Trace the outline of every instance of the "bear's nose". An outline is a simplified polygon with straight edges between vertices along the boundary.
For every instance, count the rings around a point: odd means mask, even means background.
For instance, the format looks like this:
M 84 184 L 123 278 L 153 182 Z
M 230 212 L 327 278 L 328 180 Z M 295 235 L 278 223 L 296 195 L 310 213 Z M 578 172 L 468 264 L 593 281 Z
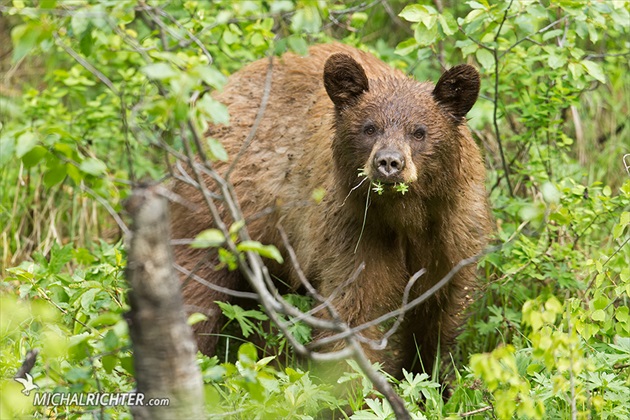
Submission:
M 374 158 L 373 165 L 376 171 L 381 175 L 385 177 L 390 177 L 395 176 L 401 172 L 404 168 L 405 163 L 404 158 L 401 153 L 395 150 L 385 149 L 386 150 L 381 150 L 376 153 Z

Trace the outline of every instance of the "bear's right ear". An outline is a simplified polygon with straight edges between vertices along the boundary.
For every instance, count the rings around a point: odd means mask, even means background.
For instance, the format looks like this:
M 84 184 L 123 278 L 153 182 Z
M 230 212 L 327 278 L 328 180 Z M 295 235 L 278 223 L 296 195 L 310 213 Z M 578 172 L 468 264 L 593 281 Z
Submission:
M 338 110 L 340 110 L 354 103 L 359 96 L 364 92 L 369 90 L 368 79 L 364 70 L 361 65 L 350 56 L 342 53 L 337 53 L 330 56 L 327 60 L 324 67 L 324 86 L 330 98 Z

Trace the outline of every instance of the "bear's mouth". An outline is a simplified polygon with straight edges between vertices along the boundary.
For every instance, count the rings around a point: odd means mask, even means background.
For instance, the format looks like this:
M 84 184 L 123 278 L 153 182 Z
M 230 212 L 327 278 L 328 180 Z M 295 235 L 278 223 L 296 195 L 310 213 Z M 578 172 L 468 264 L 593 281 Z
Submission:
M 365 175 L 371 183 L 377 183 L 383 185 L 389 186 L 393 186 L 397 184 L 408 182 L 405 178 L 401 173 L 393 175 L 387 176 L 377 173 L 375 171 L 371 171 Z
M 371 181 L 371 190 L 379 195 L 397 193 L 404 195 L 409 189 L 409 184 L 401 181 L 399 182 L 389 180 L 385 181 L 376 179 Z

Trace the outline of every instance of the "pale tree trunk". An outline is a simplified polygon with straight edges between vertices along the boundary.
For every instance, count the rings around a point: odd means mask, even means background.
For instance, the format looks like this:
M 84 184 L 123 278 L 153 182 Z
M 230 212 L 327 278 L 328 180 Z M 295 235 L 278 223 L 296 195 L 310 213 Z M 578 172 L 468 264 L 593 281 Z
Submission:
M 193 419 L 204 418 L 203 383 L 195 358 L 197 348 L 190 328 L 186 322 L 178 277 L 173 268 L 173 259 L 170 240 L 167 200 L 158 195 L 151 188 L 135 190 L 128 202 L 127 209 L 133 220 L 126 275 L 131 288 L 129 295 L 131 307 L 128 317 L 131 338 L 133 343 L 135 375 L 137 382 L 137 392 L 144 395 L 144 405 L 130 407 L 135 419 Z M 154 398 L 169 398 L 169 406 L 148 406 L 147 401 Z

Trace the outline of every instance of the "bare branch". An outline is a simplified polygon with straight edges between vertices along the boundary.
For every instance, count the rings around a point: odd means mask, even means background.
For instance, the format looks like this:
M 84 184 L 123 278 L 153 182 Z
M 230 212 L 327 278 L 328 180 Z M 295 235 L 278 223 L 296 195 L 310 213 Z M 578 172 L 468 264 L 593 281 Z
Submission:
M 385 333 L 383 337 L 377 345 L 371 346 L 375 349 L 381 350 L 385 348 L 387 344 L 388 340 L 398 329 L 402 324 L 404 320 L 405 313 L 403 312 L 396 320 L 390 329 Z M 426 273 L 426 269 L 421 269 L 412 276 L 408 282 L 405 288 L 403 295 L 402 306 L 406 306 L 408 302 L 410 291 L 413 286 L 420 277 Z
M 129 235 L 130 231 L 127 226 L 117 213 L 111 206 L 108 202 L 82 182 L 80 184 L 80 188 L 84 191 L 88 193 L 95 199 L 105 208 L 115 221 L 125 236 Z
M 496 44 L 494 50 L 492 50 L 495 64 L 494 104 L 493 111 L 493 124 L 494 124 L 496 140 L 499 148 L 504 174 L 510 195 L 510 196 L 514 197 L 514 191 L 512 187 L 509 175 L 509 168 L 506 162 L 505 154 L 503 148 L 500 132 L 498 125 L 498 115 L 497 117 L 499 100 L 499 62 L 500 58 L 498 55 L 498 47 Z M 509 4 L 505 11 L 503 18 L 500 24 L 494 39 L 495 45 L 500 35 L 500 34 L 514 0 L 510 0 Z
M 457 414 L 461 417 L 468 417 L 483 413 L 484 412 L 493 410 L 493 407 L 491 406 L 487 406 L 478 409 L 463 413 Z
M 358 334 L 352 333 L 343 338 L 347 340 L 348 348 L 352 348 L 352 355 L 366 375 L 377 389 L 383 394 L 390 404 L 398 419 L 411 419 L 410 415 L 403 402 L 383 375 L 379 374 L 372 366 L 358 340 Z M 301 282 L 316 299 L 323 302 L 322 305 L 326 307 L 331 316 L 347 332 L 351 330 L 347 324 L 343 323 L 338 313 L 332 304 L 330 296 L 326 301 L 312 286 L 300 268 L 294 250 L 290 245 L 286 234 L 282 228 L 278 226 L 281 235 Z M 410 289 L 413 284 L 425 270 L 420 270 L 423 272 L 411 279 L 405 290 L 404 304 L 406 302 Z M 354 281 L 359 272 L 364 269 L 366 264 L 362 263 L 359 270 L 355 270 L 355 276 L 351 276 L 352 281 Z M 399 324 L 391 329 L 392 333 L 398 328 Z M 310 353 L 311 358 L 319 353 Z M 402 323 L 402 314 L 399 319 Z M 384 338 L 385 343 L 388 338 Z
M 213 63 L 213 58 L 206 48 L 204 44 L 190 31 L 186 28 L 176 19 L 171 15 L 163 10 L 162 8 L 156 7 L 151 7 L 145 4 L 143 10 L 147 11 L 150 14 L 149 10 L 152 10 L 164 17 L 168 18 L 171 22 L 175 24 L 180 30 L 184 31 L 191 41 L 195 43 L 199 47 L 203 53 L 208 59 L 208 63 L 211 64 Z M 156 17 L 151 15 L 155 22 L 166 30 L 174 37 L 179 40 L 178 46 L 181 46 L 181 44 L 185 39 L 180 36 L 175 32 L 173 31 L 159 19 Z
M 191 271 L 180 265 L 174 263 L 173 265 L 176 270 L 191 278 L 201 284 L 211 289 L 227 295 L 234 296 L 234 297 L 250 299 L 254 300 L 258 300 L 258 296 L 256 293 L 246 292 L 239 291 L 223 287 L 210 282 Z
M 270 95 L 273 71 L 273 55 L 269 55 L 269 61 L 261 103 L 257 112 L 254 122 L 250 131 L 237 155 L 234 158 L 230 166 L 225 175 L 225 179 L 228 180 L 238 161 L 250 144 L 254 138 L 259 125 L 264 115 Z
M 501 59 L 509 52 L 514 48 L 521 43 L 525 41 L 536 42 L 531 39 L 531 37 L 545 32 L 563 21 L 567 20 L 569 16 L 565 16 L 540 29 L 534 33 L 517 41 L 505 50 L 499 55 L 499 59 Z
M 479 260 L 482 255 L 477 255 L 462 260 L 456 265 L 438 282 L 421 295 L 410 302 L 393 311 L 387 313 L 366 323 L 362 324 L 342 333 L 335 335 L 323 338 L 311 344 L 313 346 L 320 346 L 345 338 L 358 332 L 380 324 L 394 317 L 399 316 L 421 304 L 435 294 L 439 290 L 450 282 L 450 281 L 462 268 Z M 424 273 L 418 272 L 414 275 L 421 275 Z
M 95 76 L 111 90 L 115 95 L 119 96 L 119 92 L 108 78 L 91 64 L 82 57 L 75 51 L 64 43 L 59 36 L 58 32 L 54 32 L 53 35 L 56 41 L 56 44 L 62 48 L 83 67 Z

